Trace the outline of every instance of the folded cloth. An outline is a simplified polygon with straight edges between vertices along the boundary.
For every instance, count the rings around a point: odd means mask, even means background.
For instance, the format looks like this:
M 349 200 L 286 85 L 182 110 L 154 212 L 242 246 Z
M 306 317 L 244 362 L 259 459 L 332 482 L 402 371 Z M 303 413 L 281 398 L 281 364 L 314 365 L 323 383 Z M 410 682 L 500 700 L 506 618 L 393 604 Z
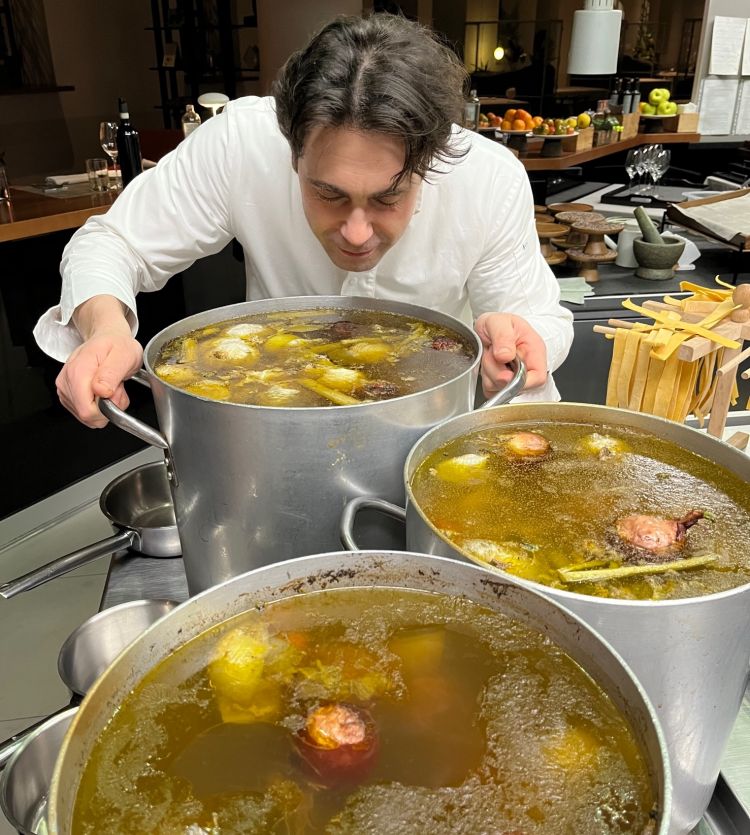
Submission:
M 81 174 L 53 175 L 46 177 L 45 182 L 52 185 L 59 186 L 66 184 L 79 183 L 83 183 L 88 182 L 88 174 L 83 173 Z
M 585 297 L 594 295 L 594 290 L 582 276 L 577 277 L 558 279 L 562 301 L 574 304 L 584 304 Z

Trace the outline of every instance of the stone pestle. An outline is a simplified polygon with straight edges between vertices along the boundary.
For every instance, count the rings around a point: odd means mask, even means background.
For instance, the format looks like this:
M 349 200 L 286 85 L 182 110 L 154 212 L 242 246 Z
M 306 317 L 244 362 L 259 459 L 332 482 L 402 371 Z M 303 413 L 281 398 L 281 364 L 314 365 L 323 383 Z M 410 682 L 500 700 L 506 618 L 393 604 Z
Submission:
M 643 240 L 652 244 L 664 244 L 663 240 L 652 220 L 645 211 L 643 207 L 639 206 L 633 211 L 642 233 Z

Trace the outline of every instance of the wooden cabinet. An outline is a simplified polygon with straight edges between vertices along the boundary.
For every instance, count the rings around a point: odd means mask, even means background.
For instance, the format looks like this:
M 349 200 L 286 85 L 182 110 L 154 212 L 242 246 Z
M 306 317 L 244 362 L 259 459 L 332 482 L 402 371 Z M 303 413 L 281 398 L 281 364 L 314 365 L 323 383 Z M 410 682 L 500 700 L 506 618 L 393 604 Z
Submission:
M 163 111 L 164 128 L 178 128 L 187 103 L 197 104 L 198 96 L 204 92 L 223 92 L 231 99 L 256 91 L 253 87 L 259 80 L 259 56 L 257 42 L 257 19 L 254 0 L 151 0 L 153 26 L 148 28 L 153 32 L 156 64 L 151 69 L 158 73 L 161 102 L 156 106 Z

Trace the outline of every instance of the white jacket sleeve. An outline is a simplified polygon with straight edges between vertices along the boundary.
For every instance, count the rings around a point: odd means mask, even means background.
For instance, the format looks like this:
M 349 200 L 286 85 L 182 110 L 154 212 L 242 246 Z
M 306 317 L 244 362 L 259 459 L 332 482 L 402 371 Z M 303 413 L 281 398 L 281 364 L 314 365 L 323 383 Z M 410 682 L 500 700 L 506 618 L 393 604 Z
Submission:
M 547 347 L 549 371 L 554 371 L 565 359 L 572 343 L 573 333 L 571 312 L 561 306 L 559 284 L 542 256 L 534 222 L 532 193 L 525 170 L 519 162 L 512 168 L 512 176 L 493 184 L 493 194 L 498 196 L 497 205 L 486 207 L 487 216 L 493 220 L 488 225 L 483 254 L 467 279 L 472 310 L 475 318 L 486 312 L 499 312 L 516 314 L 527 320 L 543 339 Z
M 228 191 L 232 176 L 232 161 L 228 153 L 233 120 L 230 111 L 210 119 L 153 168 L 136 176 L 105 214 L 93 217 L 73 236 L 64 251 L 61 265 L 62 287 L 60 304 L 43 314 L 33 332 L 41 350 L 63 362 L 82 340 L 71 320 L 74 310 L 93 295 L 106 294 L 115 296 L 127 306 L 133 335 L 137 332 L 136 293 L 160 289 L 171 276 L 186 269 L 197 259 L 220 251 L 232 238 Z

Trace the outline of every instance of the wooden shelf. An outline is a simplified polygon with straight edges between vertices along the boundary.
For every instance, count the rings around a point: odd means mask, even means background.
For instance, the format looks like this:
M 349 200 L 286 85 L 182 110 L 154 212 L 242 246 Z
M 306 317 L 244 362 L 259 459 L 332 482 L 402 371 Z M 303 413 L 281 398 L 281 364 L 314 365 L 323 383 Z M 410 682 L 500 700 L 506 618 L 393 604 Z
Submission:
M 18 87 L 4 89 L 0 88 L 0 96 L 39 94 L 46 94 L 53 93 L 75 91 L 74 85 L 50 85 L 48 86 L 40 86 Z
M 648 144 L 672 144 L 696 142 L 700 140 L 700 134 L 694 133 L 640 133 L 633 137 L 582 151 L 576 152 L 564 152 L 558 157 L 544 157 L 540 156 L 541 141 L 538 148 L 533 146 L 534 138 L 530 138 L 531 149 L 524 155 L 520 159 L 527 171 L 553 171 L 562 170 L 579 165 L 632 148 Z

